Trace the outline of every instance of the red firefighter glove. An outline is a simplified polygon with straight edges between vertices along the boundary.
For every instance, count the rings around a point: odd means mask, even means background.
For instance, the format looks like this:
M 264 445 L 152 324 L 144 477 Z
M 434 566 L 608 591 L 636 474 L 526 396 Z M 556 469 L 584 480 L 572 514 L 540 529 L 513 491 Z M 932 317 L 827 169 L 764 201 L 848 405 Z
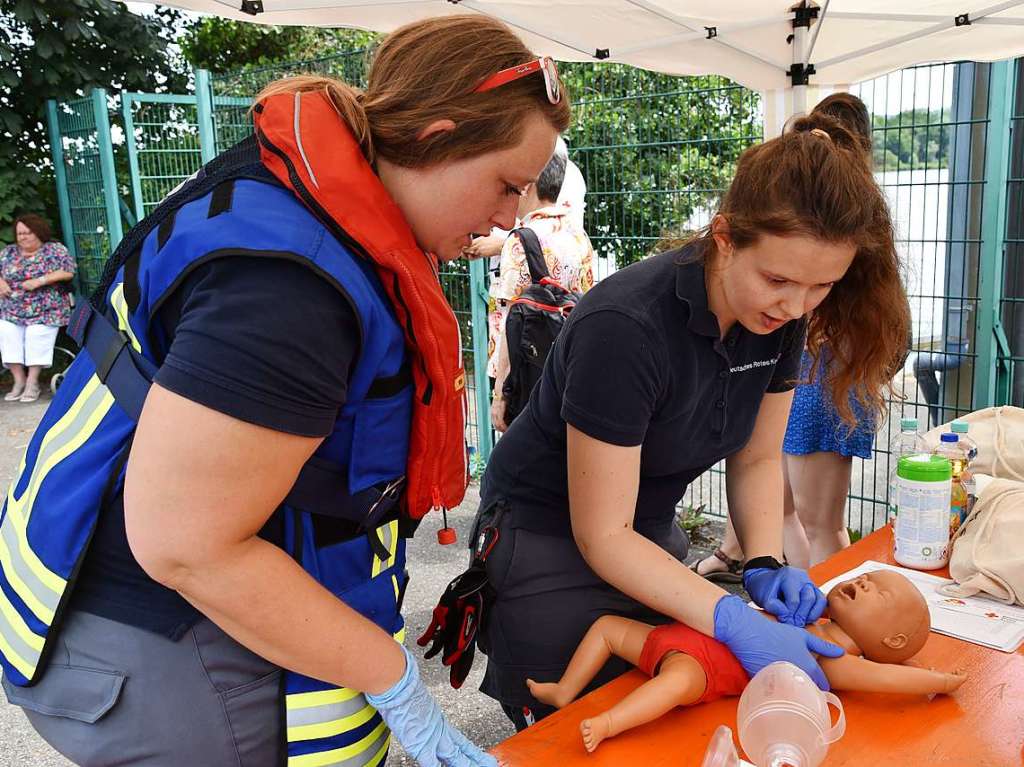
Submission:
M 423 635 L 417 640 L 417 644 L 424 647 L 431 644 L 424 656 L 429 659 L 441 653 L 442 664 L 451 668 L 450 681 L 454 689 L 460 688 L 471 668 L 475 652 L 476 636 L 484 616 L 485 601 L 484 592 L 489 586 L 482 563 L 476 563 L 450 583 L 433 611 L 431 624 Z

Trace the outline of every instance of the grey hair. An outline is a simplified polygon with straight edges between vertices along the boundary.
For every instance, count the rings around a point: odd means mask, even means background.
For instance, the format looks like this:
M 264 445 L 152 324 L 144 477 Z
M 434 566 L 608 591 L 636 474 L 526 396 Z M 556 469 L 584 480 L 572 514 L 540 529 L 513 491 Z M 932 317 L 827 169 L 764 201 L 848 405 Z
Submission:
M 541 200 L 553 203 L 558 199 L 564 180 L 568 158 L 566 143 L 559 136 L 554 153 L 548 163 L 542 171 L 536 183 L 536 195 Z

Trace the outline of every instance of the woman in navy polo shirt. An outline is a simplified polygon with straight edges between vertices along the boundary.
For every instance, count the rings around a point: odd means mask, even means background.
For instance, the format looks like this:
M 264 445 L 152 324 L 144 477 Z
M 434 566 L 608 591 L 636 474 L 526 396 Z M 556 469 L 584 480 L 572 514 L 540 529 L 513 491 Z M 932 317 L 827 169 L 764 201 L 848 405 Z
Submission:
M 802 629 L 822 614 L 825 600 L 803 570 L 781 566 L 783 502 L 782 442 L 805 341 L 814 355 L 828 337 L 837 371 L 831 383 L 837 401 L 853 392 L 866 410 L 881 410 L 892 361 L 904 350 L 909 318 L 887 204 L 865 163 L 856 137 L 827 114 L 799 119 L 787 134 L 745 151 L 733 182 L 709 228 L 682 248 L 635 264 L 600 283 L 583 299 L 557 342 L 527 408 L 497 445 L 484 477 L 478 527 L 496 523 L 501 533 L 485 564 L 496 595 L 479 641 L 489 660 L 482 690 L 499 701 L 519 729 L 552 711 L 531 697 L 524 680 L 557 681 L 586 629 L 602 614 L 619 614 L 653 623 L 680 621 L 726 644 L 750 674 L 776 660 L 793 661 L 824 687 L 828 685 L 812 653 L 834 657 L 844 652 Z M 675 508 L 690 482 L 723 458 L 726 462 L 729 511 L 748 558 L 743 581 L 754 602 L 781 619 L 773 623 L 683 565 L 688 543 L 675 521 Z M 593 683 L 598 686 L 624 670 L 623 663 L 611 661 Z

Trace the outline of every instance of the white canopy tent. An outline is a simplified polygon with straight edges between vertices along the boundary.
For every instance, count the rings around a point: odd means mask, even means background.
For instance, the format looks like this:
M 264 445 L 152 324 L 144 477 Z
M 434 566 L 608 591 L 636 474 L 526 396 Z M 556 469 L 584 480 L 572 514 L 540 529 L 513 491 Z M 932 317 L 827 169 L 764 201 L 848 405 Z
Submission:
M 722 74 L 745 86 L 766 92 L 766 134 L 776 133 L 786 116 L 807 110 L 808 87 L 832 89 L 919 63 L 963 60 L 992 61 L 1024 54 L 1024 0 L 824 0 L 794 4 L 794 0 L 566 0 L 555 2 L 548 0 L 164 0 L 168 4 L 194 11 L 264 24 L 348 27 L 387 32 L 410 21 L 443 14 L 478 12 L 501 20 L 514 27 L 535 51 L 566 61 L 610 61 L 678 75 Z

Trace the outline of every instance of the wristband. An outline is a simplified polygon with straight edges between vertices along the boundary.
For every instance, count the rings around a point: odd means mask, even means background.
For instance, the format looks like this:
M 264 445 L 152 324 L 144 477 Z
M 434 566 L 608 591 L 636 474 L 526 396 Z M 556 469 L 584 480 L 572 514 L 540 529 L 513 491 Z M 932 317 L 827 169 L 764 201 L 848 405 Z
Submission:
M 758 556 L 746 561 L 743 567 L 743 572 L 745 575 L 747 571 L 760 568 L 765 568 L 775 570 L 781 569 L 785 566 L 772 556 Z

